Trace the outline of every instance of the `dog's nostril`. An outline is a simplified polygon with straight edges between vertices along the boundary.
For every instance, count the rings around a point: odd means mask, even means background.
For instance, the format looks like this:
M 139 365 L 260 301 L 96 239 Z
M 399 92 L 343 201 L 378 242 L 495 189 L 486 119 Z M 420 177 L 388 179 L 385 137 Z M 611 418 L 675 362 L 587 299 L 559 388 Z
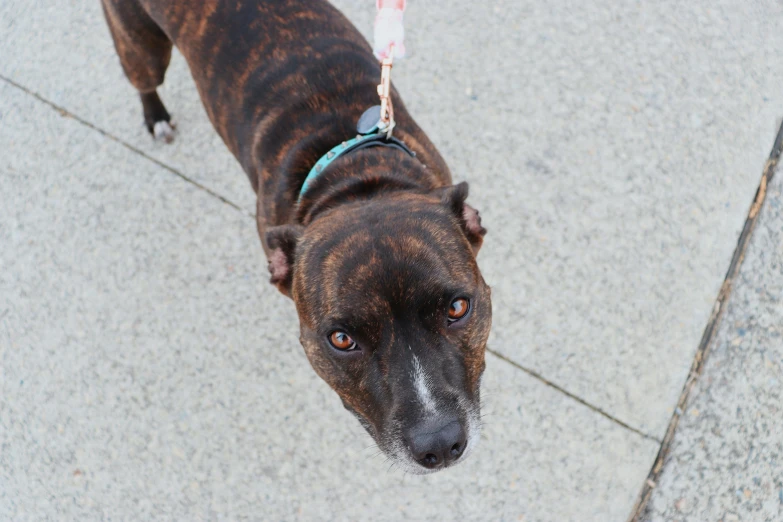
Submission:
M 462 452 L 462 448 L 460 444 L 456 442 L 451 448 L 450 452 L 452 457 L 456 459 L 460 456 Z
M 436 466 L 438 463 L 438 458 L 435 454 L 429 453 L 422 459 L 421 463 L 426 467 L 430 468 Z

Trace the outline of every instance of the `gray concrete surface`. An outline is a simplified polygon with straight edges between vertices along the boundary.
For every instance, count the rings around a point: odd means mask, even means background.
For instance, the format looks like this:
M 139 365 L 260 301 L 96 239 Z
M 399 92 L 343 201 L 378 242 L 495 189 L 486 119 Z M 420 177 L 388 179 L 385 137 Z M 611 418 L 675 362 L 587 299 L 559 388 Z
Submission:
M 124 142 L 252 212 L 253 198 L 247 180 L 210 126 L 182 58 L 176 55 L 161 94 L 179 123 L 179 137 L 171 147 L 153 143 L 143 130 L 137 98 L 120 71 L 97 1 L 0 1 L 0 75 L 89 122 L 97 131 L 61 116 L 39 100 L 4 82 L 0 98 L 0 222 L 2 299 L 0 303 L 0 518 L 145 518 L 205 519 L 334 517 L 364 519 L 624 520 L 649 469 L 729 261 L 783 106 L 783 74 L 776 65 L 783 5 L 772 0 L 638 3 L 495 1 L 476 7 L 476 2 L 410 2 L 406 26 L 410 57 L 393 70 L 395 81 L 411 110 L 447 158 L 458 180 L 467 179 L 490 232 L 480 260 L 493 290 L 495 319 L 490 347 L 584 401 L 574 401 L 498 358 L 490 357 L 487 381 L 488 418 L 481 451 L 454 472 L 427 478 L 401 477 L 370 456 L 367 437 L 312 372 L 298 348 L 294 310 L 264 282 L 264 263 L 250 216 L 222 203 L 99 132 Z M 373 13 L 371 2 L 340 0 L 335 3 L 368 34 Z
M 298 344 L 295 310 L 266 282 L 265 264 L 252 219 L 8 84 L 0 83 L 0 148 L 11 152 L 0 163 L 0 241 L 4 246 L 0 254 L 0 397 L 0 520 L 165 520 L 315 520 L 482 519 L 490 512 L 494 520 L 568 520 L 582 513 L 595 520 L 624 517 L 657 445 L 621 427 L 490 355 L 485 387 L 485 429 L 480 449 L 463 466 L 430 477 L 404 476 L 375 454 L 371 441 L 327 386 L 314 375 Z
M 647 434 L 662 438 L 727 267 L 783 111 L 783 70 L 777 66 L 783 42 L 783 3 L 772 0 L 646 1 L 495 0 L 484 3 L 411 0 L 406 24 L 411 60 L 394 70 L 396 81 L 413 113 L 443 151 L 457 177 L 472 181 L 472 196 L 491 230 L 482 266 L 492 286 L 498 324 L 491 341 L 495 349 Z M 337 2 L 363 28 L 369 29 L 372 15 L 363 0 Z
M 783 43 L 779 28 L 783 6 L 773 0 L 723 0 L 716 2 L 529 2 L 496 1 L 476 9 L 474 2 L 411 2 L 406 25 L 410 58 L 395 69 L 394 77 L 413 113 L 445 155 L 458 179 L 471 180 L 474 203 L 481 209 L 491 233 L 483 261 L 488 280 L 494 286 L 499 324 L 491 338 L 494 348 L 647 434 L 661 438 L 743 221 L 783 100 L 783 72 L 772 66 Z M 97 2 L 41 0 L 35 3 L 7 0 L 0 5 L 1 73 L 185 173 L 252 212 L 253 202 L 246 179 L 211 128 L 182 59 L 175 58 L 162 95 L 180 124 L 181 138 L 171 147 L 150 145 L 141 129 L 134 91 L 123 77 Z M 335 3 L 369 35 L 374 10 L 363 0 L 341 0 Z
M 783 407 L 781 388 L 783 380 L 783 169 L 779 169 L 769 189 L 767 198 L 730 299 L 729 305 L 702 376 L 693 389 L 685 414 L 680 421 L 674 442 L 648 506 L 646 521 L 764 521 L 775 522 L 783 519 Z

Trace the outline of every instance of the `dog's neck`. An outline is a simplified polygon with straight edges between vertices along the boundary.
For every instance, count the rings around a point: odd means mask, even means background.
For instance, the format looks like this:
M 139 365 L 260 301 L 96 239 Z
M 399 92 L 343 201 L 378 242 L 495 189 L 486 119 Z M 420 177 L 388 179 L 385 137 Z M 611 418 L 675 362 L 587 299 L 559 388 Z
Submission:
M 427 167 L 417 159 L 400 150 L 387 147 L 377 146 L 353 152 L 337 158 L 324 172 L 312 181 L 298 203 L 296 210 L 296 221 L 306 226 L 322 212 L 344 204 L 380 197 L 391 192 L 404 191 L 424 192 L 437 187 L 439 182 L 427 171 Z
M 415 159 L 403 151 L 385 147 L 372 147 L 348 153 L 335 159 L 308 187 L 300 202 L 300 191 L 309 171 L 323 155 L 343 140 L 356 136 L 356 126 L 359 116 L 369 107 L 377 103 L 371 78 L 336 93 L 331 93 L 314 104 L 296 103 L 268 114 L 242 127 L 248 130 L 245 140 L 253 142 L 248 156 L 237 155 L 249 173 L 259 198 L 259 227 L 297 223 L 306 225 L 322 212 L 339 204 L 373 197 L 396 190 L 422 191 L 450 184 L 448 168 L 430 141 L 407 112 L 404 105 L 394 91 L 396 128 L 393 136 L 403 141 L 416 155 Z

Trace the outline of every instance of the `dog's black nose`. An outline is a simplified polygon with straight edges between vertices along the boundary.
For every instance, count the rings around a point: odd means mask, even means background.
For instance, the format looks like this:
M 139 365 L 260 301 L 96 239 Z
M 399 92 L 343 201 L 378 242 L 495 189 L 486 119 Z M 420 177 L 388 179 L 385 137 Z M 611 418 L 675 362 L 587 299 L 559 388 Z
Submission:
M 415 460 L 424 467 L 430 469 L 436 469 L 448 464 L 460 458 L 465 449 L 467 436 L 461 422 L 457 420 L 450 420 L 445 423 L 434 424 L 424 423 L 416 426 L 411 430 L 406 438 L 411 452 Z

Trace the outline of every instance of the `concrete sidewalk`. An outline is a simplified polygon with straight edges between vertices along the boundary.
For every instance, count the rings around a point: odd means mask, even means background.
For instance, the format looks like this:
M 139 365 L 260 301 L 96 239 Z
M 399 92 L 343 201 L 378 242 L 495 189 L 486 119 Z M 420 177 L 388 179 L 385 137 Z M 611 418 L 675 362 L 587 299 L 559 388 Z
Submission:
M 741 270 L 734 284 L 730 301 L 703 372 L 691 393 L 660 478 L 642 519 L 648 521 L 764 521 L 775 522 L 783 519 L 783 478 L 781 474 L 783 453 L 783 406 L 781 390 L 783 379 L 783 169 L 779 169 L 768 188 L 767 201 L 761 211 L 756 229 L 750 241 Z
M 97 2 L 4 0 L 0 5 L 0 360 L 0 520 L 78 519 L 279 520 L 626 520 L 653 463 L 736 243 L 783 107 L 783 73 L 777 65 L 783 7 L 773 0 L 639 3 L 496 1 L 477 9 L 473 2 L 411 2 L 406 25 L 410 56 L 393 74 L 410 110 L 446 157 L 458 181 L 471 181 L 471 201 L 481 210 L 490 231 L 479 260 L 493 291 L 495 318 L 485 381 L 486 423 L 479 451 L 455 470 L 426 477 L 403 476 L 373 455 L 370 439 L 310 368 L 299 346 L 295 311 L 266 281 L 265 263 L 252 216 L 255 201 L 245 176 L 211 127 L 182 58 L 176 54 L 161 95 L 180 124 L 176 142 L 169 146 L 153 143 L 144 130 L 137 98 L 121 71 Z M 372 2 L 342 0 L 335 3 L 367 34 L 371 28 Z M 673 503 L 663 495 L 650 508 L 666 519 Z M 737 304 L 736 321 L 753 310 Z

